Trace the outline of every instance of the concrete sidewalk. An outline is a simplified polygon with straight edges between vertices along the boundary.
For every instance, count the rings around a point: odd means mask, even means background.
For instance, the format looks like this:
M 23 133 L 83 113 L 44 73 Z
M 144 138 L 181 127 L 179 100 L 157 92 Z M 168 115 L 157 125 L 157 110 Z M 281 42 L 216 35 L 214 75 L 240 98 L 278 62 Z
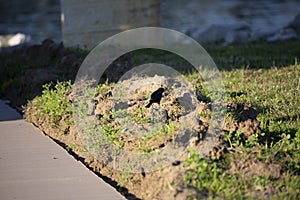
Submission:
M 18 113 L 0 101 L 0 200 L 18 199 L 39 200 L 56 200 L 61 199 L 66 200 L 70 199 L 87 200 L 96 200 L 125 199 L 112 187 L 86 168 L 81 162 L 77 161 L 58 145 L 32 125 L 24 121 Z

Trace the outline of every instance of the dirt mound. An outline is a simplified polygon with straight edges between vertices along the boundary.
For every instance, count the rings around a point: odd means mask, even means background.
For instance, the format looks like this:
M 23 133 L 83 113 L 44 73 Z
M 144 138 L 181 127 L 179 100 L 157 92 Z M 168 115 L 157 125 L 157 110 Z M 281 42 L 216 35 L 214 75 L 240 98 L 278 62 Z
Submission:
M 134 77 L 133 79 L 125 80 L 116 85 L 107 86 L 103 84 L 98 93 L 93 100 L 92 110 L 87 112 L 94 115 L 99 125 L 103 128 L 108 128 L 110 141 L 127 151 L 140 153 L 144 152 L 148 153 L 162 150 L 176 141 L 188 146 L 190 141 L 180 137 L 176 139 L 181 133 L 183 129 L 187 130 L 189 138 L 193 136 L 197 141 L 201 131 L 207 130 L 207 123 L 202 123 L 200 119 L 195 117 L 203 108 L 203 104 L 197 101 L 197 98 L 192 90 L 192 86 L 178 87 L 183 85 L 174 79 L 170 79 L 160 76 L 153 77 Z M 35 100 L 25 109 L 25 118 L 32 122 L 48 135 L 61 143 L 68 149 L 76 154 L 78 158 L 82 159 L 84 163 L 94 171 L 108 177 L 122 186 L 126 185 L 126 189 L 120 188 L 118 189 L 127 196 L 134 194 L 141 199 L 161 199 L 164 197 L 174 199 L 182 199 L 187 192 L 191 192 L 183 182 L 185 171 L 183 164 L 186 157 L 187 153 L 176 154 L 177 158 L 166 166 L 157 171 L 151 172 L 146 172 L 142 170 L 138 173 L 132 173 L 124 172 L 113 169 L 107 164 L 95 156 L 95 152 L 87 151 L 83 143 L 82 136 L 78 132 L 78 128 L 73 124 L 68 123 L 67 117 L 63 116 L 57 120 L 55 124 L 51 124 L 52 119 L 49 115 L 42 116 L 38 109 Z M 148 109 L 146 106 L 149 102 L 149 98 L 154 91 L 161 87 L 165 88 L 160 103 L 153 103 Z M 74 93 L 67 94 L 67 100 L 74 103 L 76 96 Z M 126 116 L 120 115 L 126 110 Z M 151 132 L 150 129 L 157 130 Z M 160 128 L 155 129 L 156 126 Z
M 136 77 L 123 81 L 118 84 L 107 85 L 103 84 L 99 89 L 97 94 L 92 101 L 92 110 L 88 109 L 86 114 L 92 114 L 97 120 L 97 124 L 109 132 L 108 136 L 111 142 L 126 151 L 138 153 L 144 152 L 149 153 L 162 150 L 175 141 L 176 136 L 183 132 L 177 129 L 187 122 L 186 128 L 191 129 L 190 135 L 194 130 L 193 139 L 189 136 L 188 146 L 199 147 L 202 145 L 202 140 L 208 128 L 211 111 L 211 103 L 199 102 L 193 90 L 192 86 L 178 87 L 178 80 L 173 80 L 160 76 L 153 77 Z M 77 158 L 83 161 L 89 168 L 105 177 L 109 177 L 109 182 L 119 189 L 124 195 L 133 199 L 139 198 L 146 199 L 184 199 L 188 196 L 197 196 L 199 191 L 187 186 L 183 181 L 186 171 L 183 165 L 188 154 L 187 152 L 180 155 L 166 166 L 161 168 L 157 171 L 151 172 L 144 171 L 137 165 L 138 173 L 131 173 L 114 169 L 110 165 L 99 158 L 97 152 L 87 151 L 86 145 L 85 141 L 74 124 L 69 124 L 64 116 L 59 119 L 56 124 L 51 124 L 49 116 L 41 116 L 35 105 L 35 101 L 33 101 L 31 106 L 27 107 L 25 113 L 26 119 L 32 122 L 48 135 L 62 143 L 72 154 L 76 154 Z M 226 121 L 226 125 L 224 129 L 225 134 L 229 131 L 235 132 L 242 131 L 248 139 L 258 131 L 255 109 L 251 105 L 230 103 L 227 106 L 232 114 L 232 121 Z M 159 88 L 165 88 L 160 103 L 153 103 L 148 109 L 146 106 L 152 93 Z M 227 146 L 224 142 L 220 142 L 211 150 L 211 155 L 219 159 L 226 150 Z M 266 167 L 257 162 L 254 164 L 249 163 L 248 168 L 260 169 Z M 230 172 L 234 173 L 242 167 L 237 163 L 233 162 Z M 149 129 L 153 128 L 153 124 L 163 126 L 153 134 L 149 134 Z M 76 96 L 73 92 L 66 94 L 69 101 L 74 103 Z M 194 112 L 193 118 L 189 117 L 189 114 Z M 112 151 L 108 147 L 105 151 Z M 121 186 L 126 186 L 126 189 Z

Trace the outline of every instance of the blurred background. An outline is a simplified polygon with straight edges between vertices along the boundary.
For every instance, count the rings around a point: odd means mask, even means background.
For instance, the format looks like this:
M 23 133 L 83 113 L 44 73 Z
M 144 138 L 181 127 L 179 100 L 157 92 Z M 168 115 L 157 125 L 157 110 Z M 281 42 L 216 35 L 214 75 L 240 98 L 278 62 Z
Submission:
M 69 35 L 71 31 L 77 36 L 82 34 L 82 30 L 94 29 L 91 24 L 98 27 L 97 34 L 105 32 L 106 34 L 95 40 L 102 40 L 115 33 L 131 28 L 152 25 L 158 25 L 180 31 L 189 35 L 201 43 L 220 43 L 225 45 L 239 43 L 262 41 L 273 42 L 282 40 L 299 39 L 300 25 L 300 0 L 254 0 L 250 1 L 228 0 L 149 0 L 139 0 L 133 1 L 125 0 L 103 1 L 92 0 L 88 1 L 56 0 L 0 0 L 0 46 L 12 46 L 24 43 L 39 43 L 47 38 L 59 42 Z M 143 23 L 143 19 L 139 16 L 134 22 L 126 18 L 135 18 L 127 13 L 136 12 L 137 9 L 142 13 L 152 12 L 148 15 L 147 23 Z M 78 14 L 83 23 L 78 23 L 74 20 Z M 113 23 L 115 27 L 113 31 L 105 29 L 105 27 L 110 27 Z M 100 25 L 96 25 L 100 18 L 102 20 Z M 69 11 L 77 8 L 77 13 Z M 118 14 L 124 12 L 125 18 Z M 94 8 L 94 10 L 89 10 L 88 5 Z M 91 21 L 88 15 L 96 20 Z M 101 10 L 93 14 L 97 8 Z M 77 23 L 78 26 L 71 25 Z M 120 18 L 118 21 L 116 15 Z

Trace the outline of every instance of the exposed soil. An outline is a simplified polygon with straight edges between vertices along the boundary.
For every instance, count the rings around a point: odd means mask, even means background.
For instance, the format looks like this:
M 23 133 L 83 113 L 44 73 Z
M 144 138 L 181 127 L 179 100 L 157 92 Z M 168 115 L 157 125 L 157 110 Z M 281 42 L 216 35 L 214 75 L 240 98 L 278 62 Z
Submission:
M 129 199 L 185 199 L 190 195 L 194 196 L 201 195 L 193 188 L 187 186 L 183 181 L 186 171 L 184 167 L 184 161 L 189 153 L 184 153 L 168 166 L 154 172 L 146 173 L 142 171 L 138 173 L 126 173 L 115 170 L 104 164 L 87 151 L 75 126 L 69 124 L 64 115 L 57 124 L 50 124 L 50 116 L 46 116 L 43 120 L 37 115 L 38 111 L 34 99 L 31 106 L 27 106 L 24 111 L 24 118 L 31 122 L 47 135 L 54 139 L 63 146 L 73 155 L 91 169 L 115 187 Z M 197 102 L 194 97 L 193 87 L 183 91 L 169 86 L 177 83 L 159 76 L 155 78 L 158 82 L 150 83 L 150 79 L 138 77 L 134 79 L 124 81 L 122 86 L 129 86 L 142 81 L 148 83 L 136 88 L 130 88 L 128 96 L 131 98 L 114 100 L 111 96 L 117 91 L 113 87 L 98 95 L 95 99 L 96 104 L 94 114 L 99 119 L 109 115 L 112 108 L 125 102 L 128 113 L 139 126 L 135 126 L 135 131 L 143 128 L 147 129 L 150 125 L 151 120 L 157 120 L 163 124 L 177 123 L 181 122 L 186 114 L 194 110 L 198 113 L 210 116 L 210 102 Z M 21 88 L 17 88 L 12 85 L 5 88 L 2 92 L 2 98 L 10 100 L 12 105 L 19 108 L 27 102 L 29 93 L 36 95 L 40 94 L 44 83 L 61 80 L 74 80 L 79 66 L 85 55 L 83 52 L 65 49 L 62 45 L 47 40 L 41 45 L 36 45 L 7 52 L 4 54 L 11 56 L 17 55 L 30 60 L 56 60 L 53 64 L 40 68 L 31 68 L 22 71 L 21 80 Z M 245 138 L 251 138 L 253 134 L 258 133 L 259 123 L 256 118 L 257 112 L 251 105 L 240 103 L 226 103 L 227 108 L 232 114 L 232 119 L 225 122 L 223 134 L 242 132 Z M 172 138 L 178 134 L 176 131 L 161 136 L 158 141 L 157 136 L 146 140 L 141 137 L 137 139 L 126 129 L 116 137 L 122 142 L 124 150 L 142 152 L 141 146 L 151 151 L 160 150 L 172 142 Z M 244 176 L 261 175 L 279 176 L 280 172 L 277 165 L 266 165 L 250 157 L 243 159 L 232 162 L 228 172 L 233 173 L 243 172 Z M 197 132 L 189 145 L 197 148 L 202 145 L 201 140 L 208 128 L 209 118 L 198 117 L 192 129 Z M 136 115 L 138 108 L 144 108 L 147 103 L 152 92 L 160 87 L 166 88 L 160 105 L 154 104 L 148 109 L 142 110 L 141 115 Z M 218 142 L 209 154 L 219 159 L 230 147 L 223 142 Z M 124 70 L 130 68 L 130 58 L 124 56 L 114 63 L 125 63 Z M 103 80 L 108 79 L 113 82 L 109 77 L 120 77 L 120 75 L 114 76 L 109 69 L 104 75 Z M 117 126 L 120 121 L 111 121 L 112 126 Z M 71 102 L 75 96 L 70 92 L 69 97 Z M 192 104 L 183 104 L 188 98 Z M 147 121 L 138 121 L 143 119 Z

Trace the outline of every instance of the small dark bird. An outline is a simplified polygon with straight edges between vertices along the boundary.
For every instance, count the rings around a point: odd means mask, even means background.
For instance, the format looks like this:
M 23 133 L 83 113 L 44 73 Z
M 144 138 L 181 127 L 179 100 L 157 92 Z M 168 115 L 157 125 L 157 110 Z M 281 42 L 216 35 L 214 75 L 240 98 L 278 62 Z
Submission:
M 164 93 L 164 88 L 160 88 L 158 89 L 151 94 L 151 97 L 149 102 L 146 106 L 146 108 L 148 108 L 154 103 L 158 103 L 159 105 L 162 97 L 163 91 Z

